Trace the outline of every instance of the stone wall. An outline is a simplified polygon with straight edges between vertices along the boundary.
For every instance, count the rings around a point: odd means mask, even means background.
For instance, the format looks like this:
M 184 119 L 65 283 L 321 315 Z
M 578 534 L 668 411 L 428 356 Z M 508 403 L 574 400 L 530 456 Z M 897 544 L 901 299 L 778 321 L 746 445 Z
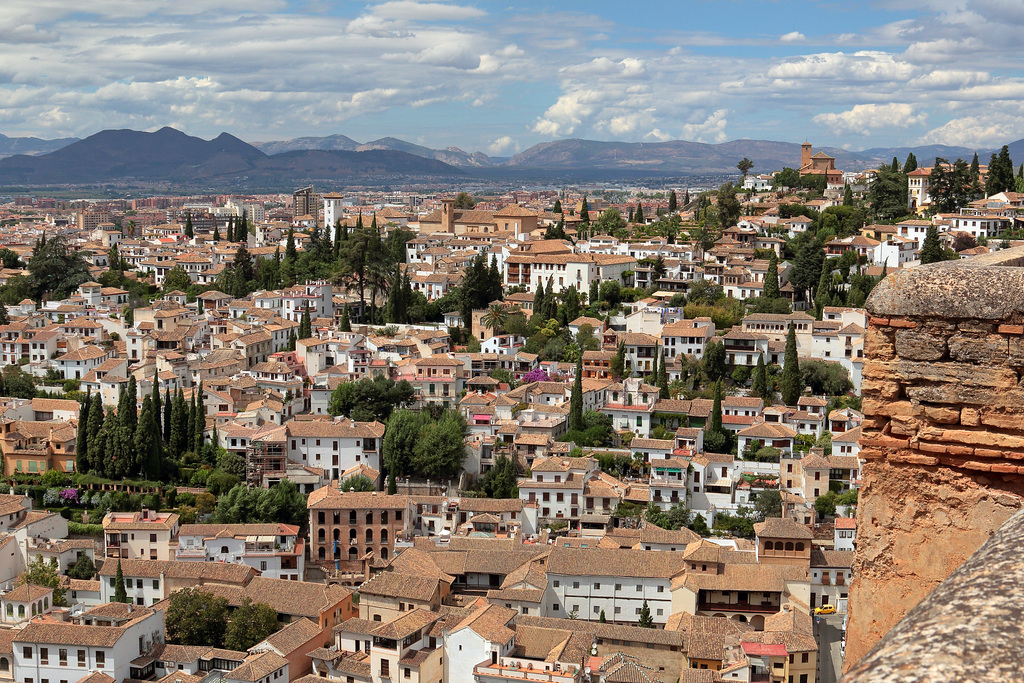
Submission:
M 851 667 L 912 608 L 972 555 L 1024 502 L 1024 285 L 1024 247 L 989 255 L 896 272 L 883 279 L 869 299 L 862 389 L 865 418 L 862 438 L 863 480 L 858 512 L 855 582 L 851 588 L 845 667 Z

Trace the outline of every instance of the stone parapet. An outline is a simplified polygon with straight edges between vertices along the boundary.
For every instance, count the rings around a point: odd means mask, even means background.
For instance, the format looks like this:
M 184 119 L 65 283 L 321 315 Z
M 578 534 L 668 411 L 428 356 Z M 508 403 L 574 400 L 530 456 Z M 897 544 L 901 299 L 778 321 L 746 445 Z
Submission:
M 971 555 L 1002 523 L 1024 504 L 1024 306 L 1024 247 L 983 256 L 899 271 L 886 276 L 869 298 L 862 387 L 864 420 L 860 456 L 865 461 L 859 506 L 854 585 L 851 589 L 846 666 L 852 665 L 913 607 Z

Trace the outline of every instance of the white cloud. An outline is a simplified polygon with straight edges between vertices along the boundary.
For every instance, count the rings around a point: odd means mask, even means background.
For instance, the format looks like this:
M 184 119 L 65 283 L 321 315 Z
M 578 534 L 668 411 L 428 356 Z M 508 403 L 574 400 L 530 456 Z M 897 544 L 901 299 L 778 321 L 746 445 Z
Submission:
M 802 42 L 807 38 L 804 34 L 798 31 L 793 31 L 780 36 L 779 40 L 784 43 L 795 43 Z
M 493 141 L 487 148 L 487 153 L 493 156 L 497 156 L 514 149 L 515 151 L 519 151 L 519 146 L 511 136 L 502 136 Z
M 814 122 L 828 127 L 837 135 L 849 134 L 866 135 L 877 130 L 892 128 L 906 128 L 925 123 L 928 117 L 927 112 L 921 111 L 909 104 L 894 104 L 885 105 L 869 104 L 860 104 L 847 111 L 836 113 L 823 113 L 812 117 Z
M 995 147 L 1024 137 L 1024 116 L 999 113 L 991 113 L 953 119 L 938 127 L 927 132 L 917 140 L 915 144 L 938 144 L 973 147 Z
M 705 120 L 695 123 L 689 123 L 682 126 L 682 139 L 703 142 L 721 143 L 727 140 L 726 128 L 728 111 L 724 109 L 718 109 L 710 114 Z

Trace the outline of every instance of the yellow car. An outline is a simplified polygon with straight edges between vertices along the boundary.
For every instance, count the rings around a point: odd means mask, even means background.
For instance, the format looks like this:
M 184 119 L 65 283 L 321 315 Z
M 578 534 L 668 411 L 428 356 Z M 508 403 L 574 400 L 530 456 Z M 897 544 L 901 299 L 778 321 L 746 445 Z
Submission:
M 836 610 L 835 606 L 826 604 L 814 609 L 814 615 L 828 615 L 835 614 Z

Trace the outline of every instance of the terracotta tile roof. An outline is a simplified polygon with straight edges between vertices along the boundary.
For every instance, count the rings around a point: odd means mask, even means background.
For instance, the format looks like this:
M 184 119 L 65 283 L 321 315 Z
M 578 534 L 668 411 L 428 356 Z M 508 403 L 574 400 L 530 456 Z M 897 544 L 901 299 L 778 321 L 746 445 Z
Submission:
M 552 550 L 548 560 L 547 571 L 551 574 L 558 574 L 574 576 L 613 576 L 633 578 L 646 578 L 665 579 L 670 578 L 684 569 L 686 560 L 678 553 L 653 553 L 645 551 L 564 548 L 555 546 Z
M 401 598 L 426 602 L 430 601 L 435 595 L 439 595 L 439 583 L 437 578 L 430 578 L 391 571 L 385 571 L 378 574 L 360 586 L 360 594 L 375 595 L 391 598 Z
M 372 634 L 377 637 L 400 640 L 432 624 L 441 617 L 440 613 L 419 609 L 415 609 L 394 620 L 380 626 Z
M 273 652 L 267 651 L 252 656 L 240 666 L 224 675 L 224 679 L 250 682 L 254 683 L 288 665 L 288 660 Z
M 778 517 L 767 517 L 765 521 L 754 525 L 754 529 L 757 536 L 765 538 L 780 538 L 785 539 L 808 540 L 813 538 L 812 532 L 805 526 L 797 523 L 789 519 L 785 519 Z

